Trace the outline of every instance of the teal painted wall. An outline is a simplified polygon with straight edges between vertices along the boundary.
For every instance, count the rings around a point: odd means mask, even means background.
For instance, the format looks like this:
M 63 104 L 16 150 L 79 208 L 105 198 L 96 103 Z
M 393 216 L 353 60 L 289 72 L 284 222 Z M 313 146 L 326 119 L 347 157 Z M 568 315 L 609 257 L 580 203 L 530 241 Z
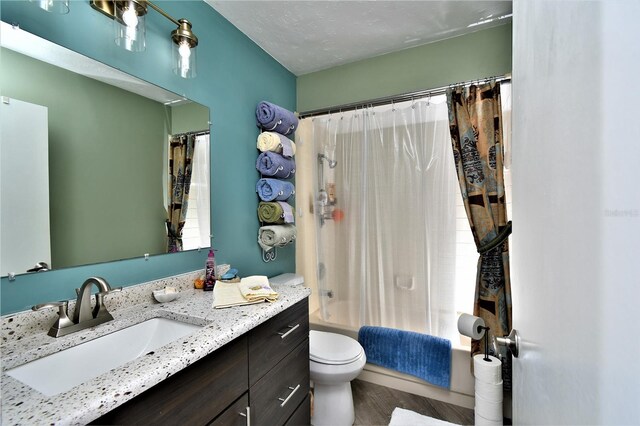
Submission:
M 3 48 L 0 77 L 0 85 L 5 96 L 48 107 L 51 250 L 52 254 L 51 268 L 56 269 L 135 257 L 145 253 L 166 253 L 165 220 L 163 177 L 163 143 L 167 141 L 169 124 L 167 109 L 163 104 L 132 93 Z
M 112 21 L 90 8 L 86 1 L 71 1 L 71 12 L 66 15 L 49 14 L 26 1 L 3 1 L 0 12 L 3 21 L 19 24 L 21 28 L 147 81 L 183 95 L 210 108 L 211 112 L 212 215 L 213 243 L 218 250 L 216 257 L 219 263 L 230 263 L 239 269 L 242 275 L 259 274 L 271 275 L 295 270 L 295 251 L 293 246 L 279 250 L 277 260 L 266 264 L 262 262 L 260 249 L 256 242 L 259 225 L 256 216 L 257 199 L 255 192 L 255 183 L 259 176 L 255 169 L 256 149 L 255 105 L 265 98 L 293 111 L 296 101 L 296 78 L 203 1 L 162 1 L 162 8 L 174 17 L 184 17 L 190 20 L 200 41 L 198 48 L 198 78 L 185 81 L 171 72 L 171 43 L 169 35 L 174 26 L 152 10 L 147 17 L 147 48 L 145 52 L 133 53 L 121 50 L 114 44 Z M 22 310 L 43 301 L 74 298 L 74 290 L 88 277 L 94 275 L 104 276 L 114 286 L 126 286 L 158 278 L 203 268 L 207 253 L 203 251 L 154 256 L 147 261 L 141 258 L 20 276 L 12 283 L 3 277 L 1 284 L 1 313 L 5 314 Z
M 352 63 L 300 76 L 297 81 L 297 110 L 301 112 L 323 108 L 443 86 L 462 81 L 511 73 L 512 51 L 512 25 L 507 24 L 461 36 Z

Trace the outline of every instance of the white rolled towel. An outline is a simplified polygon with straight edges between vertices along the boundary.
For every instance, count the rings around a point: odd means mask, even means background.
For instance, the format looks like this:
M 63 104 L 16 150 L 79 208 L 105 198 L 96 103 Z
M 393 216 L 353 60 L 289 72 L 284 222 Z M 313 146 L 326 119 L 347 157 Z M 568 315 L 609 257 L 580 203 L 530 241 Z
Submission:
M 295 225 L 289 224 L 283 225 L 273 225 L 263 226 L 259 228 L 258 243 L 265 251 L 269 251 L 275 247 L 282 247 L 294 241 L 296 237 L 296 229 Z
M 285 157 L 291 158 L 295 155 L 296 147 L 294 142 L 285 136 L 275 132 L 261 132 L 257 139 L 257 148 L 262 152 L 270 151 L 281 154 Z

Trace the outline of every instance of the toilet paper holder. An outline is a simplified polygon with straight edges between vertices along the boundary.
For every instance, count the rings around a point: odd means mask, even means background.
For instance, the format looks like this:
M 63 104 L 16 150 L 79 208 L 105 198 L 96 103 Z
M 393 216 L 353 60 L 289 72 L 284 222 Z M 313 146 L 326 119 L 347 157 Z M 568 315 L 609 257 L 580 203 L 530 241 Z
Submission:
M 505 346 L 514 357 L 517 358 L 519 354 L 520 338 L 516 329 L 512 329 L 508 336 L 500 337 L 496 337 L 495 339 L 498 344 L 502 346 Z

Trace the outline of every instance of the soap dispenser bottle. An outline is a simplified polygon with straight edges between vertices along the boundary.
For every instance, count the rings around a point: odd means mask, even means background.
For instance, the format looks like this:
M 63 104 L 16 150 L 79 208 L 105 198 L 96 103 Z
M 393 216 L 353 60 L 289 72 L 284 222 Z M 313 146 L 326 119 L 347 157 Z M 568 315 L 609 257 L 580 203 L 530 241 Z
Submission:
M 209 252 L 205 267 L 205 277 L 204 288 L 203 286 L 204 291 L 213 291 L 216 281 L 216 267 L 214 254 L 214 250 L 212 248 Z

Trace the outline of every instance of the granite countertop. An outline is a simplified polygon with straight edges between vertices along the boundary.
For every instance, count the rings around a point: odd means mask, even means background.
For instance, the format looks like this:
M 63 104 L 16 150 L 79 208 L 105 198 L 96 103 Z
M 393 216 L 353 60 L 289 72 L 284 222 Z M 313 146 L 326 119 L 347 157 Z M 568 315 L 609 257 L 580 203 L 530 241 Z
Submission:
M 112 304 L 105 302 L 114 317 L 114 321 L 58 338 L 46 336 L 56 314 L 26 313 L 2 318 L 2 373 L 0 377 L 2 397 L 2 425 L 25 424 L 85 424 L 97 418 L 200 359 L 310 295 L 309 288 L 277 285 L 272 286 L 279 294 L 278 302 L 219 309 L 212 309 L 213 293 L 191 288 L 192 276 L 185 275 L 181 281 L 160 280 L 124 289 Z M 66 392 L 48 397 L 6 374 L 7 370 L 61 350 L 141 322 L 157 317 L 172 319 L 203 326 L 203 328 L 97 377 Z M 151 298 L 151 290 L 177 284 L 180 291 L 179 299 L 161 305 Z M 24 318 L 28 318 L 29 326 L 25 325 Z M 34 321 L 37 314 L 42 316 Z

